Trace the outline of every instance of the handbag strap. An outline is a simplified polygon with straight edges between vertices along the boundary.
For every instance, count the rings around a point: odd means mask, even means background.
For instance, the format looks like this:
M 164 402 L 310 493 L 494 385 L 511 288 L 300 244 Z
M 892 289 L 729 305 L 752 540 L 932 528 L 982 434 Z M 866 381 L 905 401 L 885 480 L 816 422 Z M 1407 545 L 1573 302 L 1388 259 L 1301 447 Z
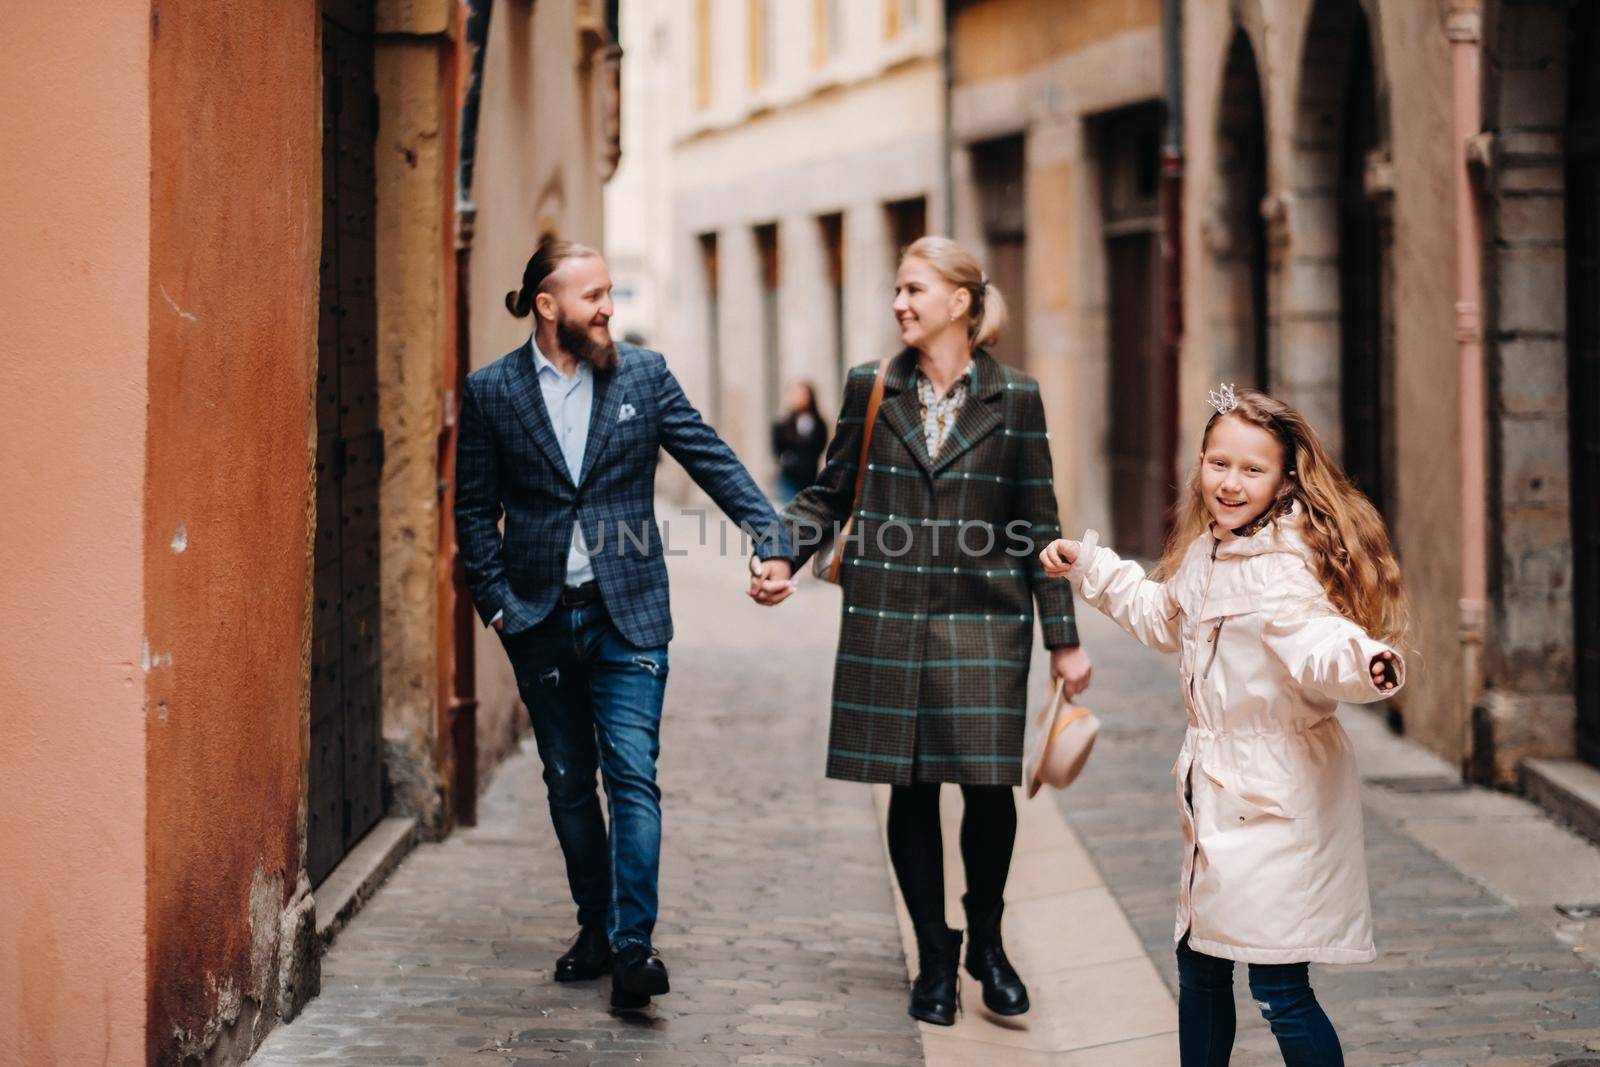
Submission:
M 867 406 L 855 480 L 853 500 L 850 515 L 852 519 L 859 507 L 863 491 L 872 434 L 884 394 L 886 373 L 890 360 L 894 357 L 887 357 L 880 362 L 875 374 L 875 380 Z

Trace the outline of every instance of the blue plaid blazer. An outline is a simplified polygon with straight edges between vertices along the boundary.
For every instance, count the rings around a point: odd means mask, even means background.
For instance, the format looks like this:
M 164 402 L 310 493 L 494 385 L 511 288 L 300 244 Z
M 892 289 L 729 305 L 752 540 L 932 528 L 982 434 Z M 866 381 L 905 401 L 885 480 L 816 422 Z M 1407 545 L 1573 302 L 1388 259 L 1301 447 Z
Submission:
M 573 483 L 544 403 L 529 343 L 468 376 L 461 406 L 457 454 L 455 514 L 458 540 L 471 596 L 485 624 L 503 609 L 507 634 L 533 627 L 551 613 L 563 588 L 573 524 L 580 521 L 604 602 L 618 631 L 629 642 L 644 649 L 665 646 L 672 637 L 667 570 L 653 504 L 658 452 L 663 446 L 733 520 L 759 533 L 755 548 L 760 558 L 794 558 L 790 538 L 767 499 L 735 455 L 692 406 L 660 353 L 618 343 L 619 364 L 611 372 L 597 374 L 589 433 L 580 477 Z

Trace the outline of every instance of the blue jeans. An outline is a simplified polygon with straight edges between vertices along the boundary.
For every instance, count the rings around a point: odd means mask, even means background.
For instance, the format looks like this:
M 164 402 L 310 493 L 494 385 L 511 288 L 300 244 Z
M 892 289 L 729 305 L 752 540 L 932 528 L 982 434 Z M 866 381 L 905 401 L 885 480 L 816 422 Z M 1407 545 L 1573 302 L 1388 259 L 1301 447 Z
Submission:
M 603 605 L 597 602 L 574 607 L 557 606 L 549 617 L 530 630 L 502 637 L 530 717 L 541 759 L 553 825 L 565 859 L 569 884 L 581 926 L 604 927 L 614 952 L 634 944 L 649 947 L 656 917 L 661 827 L 660 790 L 656 781 L 660 721 L 668 669 L 667 648 L 641 649 L 629 644 L 616 630 Z M 603 773 L 609 809 L 610 835 L 600 807 L 596 771 Z
M 1318 1003 L 1309 982 L 1307 962 L 1277 965 L 1249 964 L 1249 987 L 1278 1043 L 1286 1067 L 1342 1067 L 1344 1061 L 1336 1032 Z M 1227 1067 L 1231 1057 L 1236 1025 L 1233 988 L 1234 961 L 1210 956 L 1191 949 L 1186 935 L 1178 946 L 1180 1065 L 1184 1067 Z

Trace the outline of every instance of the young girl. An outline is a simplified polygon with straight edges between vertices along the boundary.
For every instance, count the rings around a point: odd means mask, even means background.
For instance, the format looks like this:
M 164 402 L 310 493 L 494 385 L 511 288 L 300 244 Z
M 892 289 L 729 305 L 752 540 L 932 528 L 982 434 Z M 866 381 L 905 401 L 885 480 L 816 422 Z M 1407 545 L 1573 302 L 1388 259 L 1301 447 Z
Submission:
M 1374 959 L 1358 777 L 1351 743 L 1335 716 L 1339 702 L 1365 703 L 1391 696 L 1404 682 L 1404 664 L 1397 651 L 1408 617 L 1400 576 L 1382 520 L 1329 457 L 1315 432 L 1295 409 L 1259 392 L 1223 386 L 1218 394 L 1168 548 L 1152 579 L 1086 534 L 1083 541 L 1056 540 L 1039 556 L 1047 573 L 1068 578 L 1082 597 L 1152 648 L 1177 652 L 1189 729 L 1174 768 L 1185 843 L 1176 922 L 1182 1067 L 1226 1067 L 1234 1039 L 1233 961 L 1248 962 L 1250 988 L 1291 1067 L 1343 1064 L 1338 1038 L 1308 983 L 1308 963 L 1362 963 Z

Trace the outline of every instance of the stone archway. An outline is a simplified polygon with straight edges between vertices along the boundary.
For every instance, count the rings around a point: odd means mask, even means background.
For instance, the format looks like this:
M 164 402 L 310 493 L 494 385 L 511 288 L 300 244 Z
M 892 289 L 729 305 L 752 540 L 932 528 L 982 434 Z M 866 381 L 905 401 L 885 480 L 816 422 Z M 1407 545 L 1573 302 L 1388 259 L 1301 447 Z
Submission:
M 1285 255 L 1282 265 L 1277 387 L 1317 425 L 1358 486 L 1392 519 L 1390 497 L 1393 439 L 1393 337 L 1391 189 L 1386 112 L 1380 88 L 1370 23 L 1360 0 L 1317 0 L 1308 18 L 1298 75 Z
M 1236 25 L 1225 60 L 1217 113 L 1216 192 L 1205 236 L 1213 288 L 1209 302 L 1216 374 L 1220 379 L 1264 388 L 1270 380 L 1267 335 L 1267 232 L 1261 209 L 1267 188 L 1265 107 L 1256 53 L 1244 28 Z

